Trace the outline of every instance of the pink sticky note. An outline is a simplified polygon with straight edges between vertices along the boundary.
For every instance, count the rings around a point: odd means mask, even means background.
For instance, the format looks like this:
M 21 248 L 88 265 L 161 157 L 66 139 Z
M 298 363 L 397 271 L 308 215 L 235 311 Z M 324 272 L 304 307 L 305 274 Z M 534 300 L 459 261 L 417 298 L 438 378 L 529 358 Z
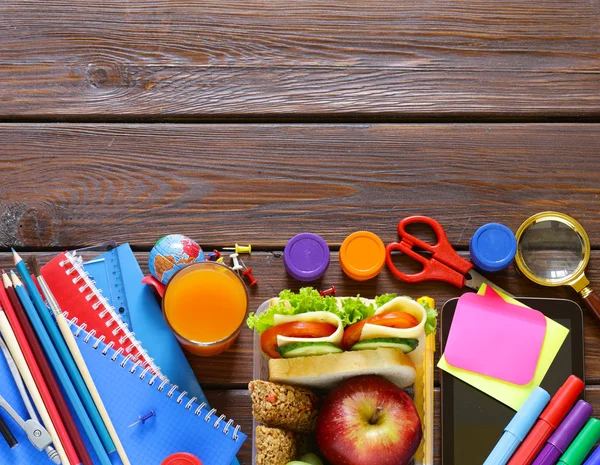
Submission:
M 505 301 L 492 289 L 488 288 L 484 296 L 471 293 L 465 294 L 459 299 L 446 345 L 444 354 L 447 361 L 452 366 L 520 385 L 528 384 L 534 377 L 546 330 L 546 319 L 539 311 L 511 304 Z

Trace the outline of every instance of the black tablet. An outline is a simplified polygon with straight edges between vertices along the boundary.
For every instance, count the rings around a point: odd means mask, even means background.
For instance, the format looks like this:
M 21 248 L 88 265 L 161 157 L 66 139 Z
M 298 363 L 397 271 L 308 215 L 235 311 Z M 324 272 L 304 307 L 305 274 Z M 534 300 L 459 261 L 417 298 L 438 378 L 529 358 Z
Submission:
M 481 465 L 485 460 L 501 436 L 505 427 L 514 415 L 516 411 L 442 370 L 442 403 L 441 407 L 442 419 L 442 465 Z M 583 327 L 583 318 L 581 308 L 573 301 L 562 299 L 520 298 L 521 302 L 540 311 L 548 317 L 568 328 L 570 332 L 543 381 L 541 386 L 553 395 L 572 373 L 584 380 Z M 443 353 L 458 299 L 448 300 L 443 307 L 441 314 L 441 345 Z

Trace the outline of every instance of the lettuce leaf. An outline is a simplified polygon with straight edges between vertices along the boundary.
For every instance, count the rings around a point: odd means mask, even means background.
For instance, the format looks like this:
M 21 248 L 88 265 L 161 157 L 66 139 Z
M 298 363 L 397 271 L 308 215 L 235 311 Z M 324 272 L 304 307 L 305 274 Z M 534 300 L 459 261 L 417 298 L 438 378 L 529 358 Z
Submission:
M 318 311 L 327 311 L 339 316 L 345 327 L 373 316 L 376 309 L 395 298 L 397 294 L 383 294 L 375 298 L 375 305 L 365 303 L 359 296 L 341 299 L 341 309 L 337 303 L 337 299 L 331 296 L 322 297 L 316 289 L 309 287 L 303 287 L 297 293 L 290 290 L 284 290 L 279 293 L 279 303 L 270 307 L 258 316 L 252 311 L 247 318 L 247 324 L 249 328 L 261 333 L 274 325 L 274 318 L 275 314 L 292 315 Z M 423 305 L 427 313 L 427 319 L 425 325 L 425 334 L 435 333 L 437 324 L 437 311 L 431 306 L 427 300 L 422 298 L 418 301 Z
M 393 293 L 386 293 L 388 294 L 384 294 L 375 297 L 375 304 L 378 309 L 380 307 L 397 297 L 397 294 Z
M 274 325 L 274 317 L 276 314 L 287 315 L 293 315 L 318 311 L 327 311 L 337 315 L 342 321 L 345 327 L 373 315 L 375 311 L 375 307 L 371 304 L 367 305 L 359 297 L 342 299 L 342 309 L 338 307 L 337 301 L 334 297 L 328 296 L 324 297 L 320 295 L 318 291 L 310 287 L 300 288 L 298 294 L 288 290 L 280 291 L 278 303 L 270 307 L 264 312 L 258 315 L 253 312 L 248 315 L 247 322 L 248 327 L 261 333 Z
M 425 308 L 427 317 L 426 322 L 424 326 L 425 333 L 426 335 L 433 334 L 436 332 L 437 323 L 437 319 L 438 313 L 436 309 L 431 307 L 427 301 L 420 301 L 421 305 Z

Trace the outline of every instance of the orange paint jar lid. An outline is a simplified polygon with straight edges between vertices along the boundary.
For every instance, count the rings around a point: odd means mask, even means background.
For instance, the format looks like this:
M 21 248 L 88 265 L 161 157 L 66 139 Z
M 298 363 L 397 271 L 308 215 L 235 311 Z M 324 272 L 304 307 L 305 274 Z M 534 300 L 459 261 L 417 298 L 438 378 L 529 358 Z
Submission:
M 201 461 L 195 456 L 191 454 L 182 452 L 180 453 L 176 453 L 169 456 L 163 461 L 161 465 L 203 465 Z
M 358 281 L 368 280 L 378 275 L 383 267 L 385 262 L 385 246 L 381 239 L 376 235 L 367 231 L 358 231 L 348 236 L 343 242 L 341 246 L 339 256 L 340 264 L 344 272 L 351 278 Z

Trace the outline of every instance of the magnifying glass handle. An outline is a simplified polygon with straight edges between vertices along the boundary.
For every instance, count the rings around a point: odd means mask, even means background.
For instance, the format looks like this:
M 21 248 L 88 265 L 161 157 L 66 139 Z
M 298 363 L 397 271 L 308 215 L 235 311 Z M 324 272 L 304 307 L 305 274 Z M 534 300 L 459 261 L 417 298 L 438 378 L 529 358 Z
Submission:
M 599 294 L 588 286 L 586 286 L 580 293 L 583 298 L 586 305 L 588 309 L 592 311 L 597 319 L 600 320 L 600 294 Z

